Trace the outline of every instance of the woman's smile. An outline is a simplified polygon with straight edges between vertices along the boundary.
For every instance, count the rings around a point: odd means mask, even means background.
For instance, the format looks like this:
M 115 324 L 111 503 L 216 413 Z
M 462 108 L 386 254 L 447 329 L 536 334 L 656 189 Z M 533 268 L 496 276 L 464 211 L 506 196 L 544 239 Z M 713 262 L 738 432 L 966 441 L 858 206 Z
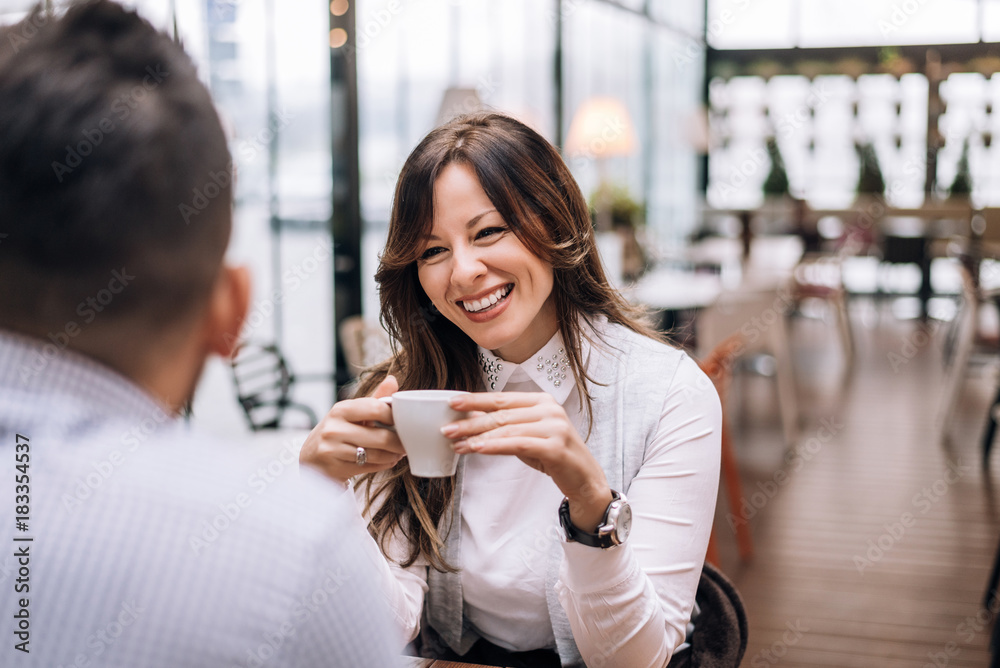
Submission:
M 514 283 L 509 283 L 478 297 L 464 297 L 457 301 L 465 310 L 469 318 L 476 322 L 484 322 L 500 314 L 510 302 L 509 298 L 514 288 Z

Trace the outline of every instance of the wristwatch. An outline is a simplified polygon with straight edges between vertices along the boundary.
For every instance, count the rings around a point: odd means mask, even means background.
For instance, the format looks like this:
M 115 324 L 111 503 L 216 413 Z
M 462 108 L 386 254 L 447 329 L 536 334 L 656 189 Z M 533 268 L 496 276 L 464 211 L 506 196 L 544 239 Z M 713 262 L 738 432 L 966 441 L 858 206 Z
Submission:
M 612 500 L 606 510 L 602 520 L 595 533 L 584 532 L 572 524 L 570 517 L 569 502 L 568 498 L 564 498 L 559 510 L 560 522 L 566 534 L 567 541 L 577 542 L 592 547 L 607 549 L 620 545 L 626 541 L 631 529 L 632 514 L 630 506 L 626 497 L 618 492 L 611 490 Z

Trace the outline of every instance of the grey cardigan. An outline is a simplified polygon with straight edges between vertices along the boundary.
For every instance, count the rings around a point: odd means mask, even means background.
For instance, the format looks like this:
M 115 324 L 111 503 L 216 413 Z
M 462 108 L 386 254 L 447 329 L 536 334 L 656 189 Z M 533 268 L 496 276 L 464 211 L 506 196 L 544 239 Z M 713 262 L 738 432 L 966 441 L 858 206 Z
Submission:
M 594 344 L 583 343 L 583 354 L 588 372 L 595 382 L 587 385 L 592 397 L 593 425 L 586 443 L 603 469 L 612 488 L 627 494 L 629 486 L 641 467 L 647 446 L 652 440 L 661 417 L 663 404 L 684 353 L 676 348 L 654 341 L 619 325 L 597 322 L 594 327 L 599 338 Z M 479 637 L 463 613 L 463 598 L 460 573 L 443 573 L 429 568 L 428 585 L 421 628 L 425 656 L 432 655 L 441 641 L 459 654 L 465 654 Z M 571 627 L 554 589 L 563 555 L 560 541 L 552 540 L 549 546 L 546 580 L 546 600 L 562 666 L 584 666 L 572 634 Z M 446 518 L 444 556 L 453 565 L 461 566 L 461 508 L 464 456 L 459 462 L 453 506 Z

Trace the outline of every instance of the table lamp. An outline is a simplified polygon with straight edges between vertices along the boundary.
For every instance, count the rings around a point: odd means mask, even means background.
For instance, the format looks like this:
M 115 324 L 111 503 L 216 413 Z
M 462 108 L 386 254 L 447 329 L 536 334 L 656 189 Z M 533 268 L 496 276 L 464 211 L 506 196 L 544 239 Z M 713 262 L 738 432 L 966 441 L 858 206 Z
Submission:
M 596 224 L 599 231 L 611 230 L 610 191 L 606 173 L 606 158 L 630 155 L 635 151 L 636 141 L 632 120 L 626 107 L 618 98 L 601 96 L 588 99 L 581 104 L 572 120 L 565 146 L 567 155 L 596 159 L 598 173 L 598 184 L 595 194 Z

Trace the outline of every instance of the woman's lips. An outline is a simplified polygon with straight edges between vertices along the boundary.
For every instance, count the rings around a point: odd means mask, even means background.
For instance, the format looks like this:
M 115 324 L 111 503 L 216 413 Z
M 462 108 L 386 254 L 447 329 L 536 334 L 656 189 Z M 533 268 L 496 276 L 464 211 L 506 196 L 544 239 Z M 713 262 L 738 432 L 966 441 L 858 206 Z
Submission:
M 511 297 L 514 291 L 513 285 L 511 284 L 505 295 L 494 304 L 482 310 L 474 312 L 467 311 L 464 307 L 460 305 L 461 310 L 470 321 L 477 323 L 481 323 L 489 321 L 497 317 L 503 313 L 509 305 L 511 301 Z

